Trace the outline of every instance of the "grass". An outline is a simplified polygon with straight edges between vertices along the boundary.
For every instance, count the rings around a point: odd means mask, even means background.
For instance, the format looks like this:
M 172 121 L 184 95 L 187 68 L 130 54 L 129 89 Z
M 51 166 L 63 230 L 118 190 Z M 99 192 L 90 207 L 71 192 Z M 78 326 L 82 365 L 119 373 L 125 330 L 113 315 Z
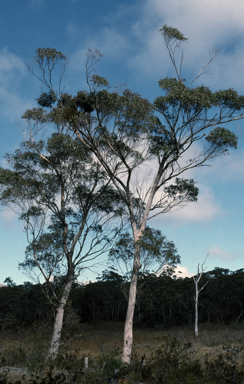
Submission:
M 199 337 L 194 336 L 194 327 L 177 327 L 166 329 L 160 327 L 150 328 L 134 328 L 134 344 L 132 360 L 133 369 L 124 374 L 121 370 L 121 375 L 129 377 L 133 381 L 148 380 L 152 382 L 164 383 L 164 375 L 168 374 L 166 384 L 191 383 L 244 383 L 244 367 L 242 363 L 244 355 L 242 350 L 244 346 L 244 324 L 240 323 L 227 326 L 206 324 L 199 324 Z M 2 367 L 28 367 L 28 374 L 22 379 L 23 374 L 19 372 L 9 373 L 5 382 L 0 377 L 0 384 L 10 382 L 15 383 L 17 379 L 21 383 L 34 383 L 31 372 L 38 371 L 39 379 L 38 384 L 43 379 L 52 382 L 65 382 L 66 377 L 56 370 L 75 372 L 80 372 L 80 377 L 78 381 L 66 381 L 75 382 L 100 383 L 103 378 L 111 376 L 115 369 L 122 369 L 120 362 L 123 340 L 123 323 L 115 322 L 81 324 L 73 330 L 64 328 L 59 356 L 54 367 L 51 367 L 47 372 L 45 358 L 51 335 L 51 329 L 43 325 L 35 325 L 31 328 L 20 328 L 14 331 L 6 330 L 0 332 L 0 344 L 2 348 L 2 354 L 0 359 Z M 86 372 L 86 379 L 83 374 L 84 360 L 85 356 L 89 356 L 89 368 Z M 216 381 L 206 381 L 206 375 L 216 376 Z M 243 382 L 238 376 L 243 369 Z M 147 363 L 142 367 L 143 359 Z M 50 378 L 56 375 L 55 381 Z M 224 382 L 220 380 L 222 374 Z M 177 379 L 179 372 L 181 378 Z M 167 367 L 171 367 L 167 373 Z M 183 380 L 185 374 L 185 381 L 176 381 Z

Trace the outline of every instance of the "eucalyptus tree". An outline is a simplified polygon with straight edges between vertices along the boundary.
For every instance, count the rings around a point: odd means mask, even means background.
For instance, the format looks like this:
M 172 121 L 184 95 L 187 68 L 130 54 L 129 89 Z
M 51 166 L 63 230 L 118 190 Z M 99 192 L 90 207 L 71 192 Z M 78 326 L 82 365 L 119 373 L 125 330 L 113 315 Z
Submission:
M 164 95 L 157 97 L 153 104 L 130 90 L 118 91 L 111 88 L 108 81 L 94 72 L 94 67 L 101 58 L 100 51 L 89 51 L 86 67 L 88 90 L 80 91 L 74 96 L 67 94 L 58 95 L 46 73 L 51 74 L 53 68 L 50 64 L 59 53 L 49 49 L 39 49 L 34 60 L 37 69 L 32 68 L 32 73 L 40 78 L 48 88 L 39 98 L 43 105 L 49 107 L 48 112 L 41 108 L 41 113 L 45 114 L 45 118 L 64 126 L 71 134 L 75 133 L 86 148 L 90 150 L 102 166 L 126 205 L 130 220 L 134 243 L 134 257 L 127 312 L 124 331 L 123 362 L 130 363 L 133 338 L 133 318 L 136 299 L 138 275 L 141 267 L 141 242 L 148 220 L 160 214 L 166 213 L 191 201 L 197 202 L 198 189 L 194 180 L 179 178 L 183 173 L 193 168 L 209 165 L 208 161 L 227 153 L 229 148 L 237 148 L 237 136 L 222 125 L 243 118 L 244 97 L 232 89 L 214 92 L 204 85 L 193 87 L 194 83 L 204 72 L 205 66 L 188 85 L 182 75 L 183 54 L 178 65 L 175 53 L 187 39 L 177 29 L 165 26 L 160 30 L 175 71 L 175 78 L 167 78 L 159 80 L 159 86 Z M 216 57 L 211 56 L 209 63 Z M 37 75 L 38 68 L 41 74 Z
M 121 217 L 123 212 L 121 200 L 117 191 L 112 187 L 109 179 L 99 163 L 93 159 L 90 151 L 76 138 L 61 132 L 55 132 L 47 141 L 41 140 L 33 140 L 33 136 L 23 142 L 13 155 L 7 154 L 6 159 L 10 168 L 6 169 L 0 168 L 0 203 L 15 210 L 23 222 L 29 244 L 27 247 L 25 260 L 18 265 L 38 283 L 41 276 L 44 281 L 43 290 L 51 302 L 55 305 L 56 313 L 53 334 L 47 358 L 56 358 L 59 346 L 64 314 L 64 310 L 68 300 L 72 284 L 84 268 L 93 265 L 97 257 L 109 250 L 122 225 Z M 28 117 L 30 125 L 40 123 L 40 117 L 33 113 L 32 118 Z M 56 276 L 62 276 L 59 284 L 55 284 Z

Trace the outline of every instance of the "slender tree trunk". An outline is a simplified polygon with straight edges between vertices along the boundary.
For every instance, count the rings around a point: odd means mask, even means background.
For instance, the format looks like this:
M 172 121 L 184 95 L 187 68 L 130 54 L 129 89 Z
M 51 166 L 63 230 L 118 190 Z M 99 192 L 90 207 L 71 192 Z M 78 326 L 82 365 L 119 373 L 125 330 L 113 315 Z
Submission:
M 73 281 L 73 278 L 70 278 L 64 288 L 63 294 L 59 303 L 56 314 L 52 338 L 49 350 L 47 356 L 47 360 L 50 359 L 56 359 L 57 356 L 60 343 L 61 333 L 63 324 L 64 310 L 68 300 Z
M 128 304 L 125 323 L 124 330 L 124 340 L 123 347 L 122 362 L 125 363 L 130 364 L 133 340 L 133 320 L 136 301 L 137 288 L 138 274 L 140 267 L 140 246 L 135 244 L 135 255 L 133 267 L 132 277 L 130 285 Z
M 131 198 L 130 193 L 128 193 L 128 200 L 130 203 L 130 215 L 131 223 L 134 239 L 134 259 L 132 277 L 130 285 L 128 304 L 125 323 L 124 332 L 123 352 L 122 357 L 122 362 L 125 363 L 130 364 L 131 354 L 132 350 L 133 336 L 133 320 L 136 301 L 137 288 L 138 274 L 141 267 L 140 260 L 140 253 L 141 247 L 139 242 L 143 235 L 146 225 L 150 209 L 152 204 L 153 198 L 156 192 L 156 188 L 162 174 L 162 169 L 159 170 L 153 184 L 151 192 L 149 195 L 148 201 L 142 218 L 140 221 L 140 230 L 137 230 L 135 216 L 134 216 L 132 199 Z
M 195 335 L 198 336 L 198 290 L 196 285 L 196 291 L 195 306 Z

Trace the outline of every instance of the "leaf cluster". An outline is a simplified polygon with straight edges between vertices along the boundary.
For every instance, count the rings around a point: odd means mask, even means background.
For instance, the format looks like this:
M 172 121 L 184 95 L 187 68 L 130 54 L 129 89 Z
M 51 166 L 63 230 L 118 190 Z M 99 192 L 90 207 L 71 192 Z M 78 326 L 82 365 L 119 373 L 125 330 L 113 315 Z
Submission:
M 234 89 L 222 90 L 215 92 L 211 92 L 209 88 L 205 86 L 198 86 L 194 88 L 190 88 L 184 84 L 183 80 L 179 80 L 175 78 L 166 78 L 159 80 L 159 87 L 165 92 L 165 96 L 157 97 L 154 103 L 159 112 L 165 112 L 170 106 L 173 107 L 178 106 L 185 112 L 190 112 L 193 110 L 194 112 L 206 110 L 218 106 L 225 110 L 228 109 L 229 113 L 243 109 L 244 105 L 244 96 L 240 96 Z
M 169 187 L 165 187 L 165 191 L 169 196 L 174 198 L 178 197 L 181 200 L 185 199 L 186 195 L 187 195 L 188 202 L 189 201 L 197 202 L 197 198 L 199 191 L 199 190 L 195 183 L 196 182 L 192 179 L 184 179 L 176 178 L 175 180 L 175 184 L 170 185 Z
M 175 41 L 187 41 L 188 39 L 184 37 L 184 36 L 180 31 L 175 28 L 171 27 L 172 26 L 168 27 L 167 25 L 165 25 L 160 29 L 159 30 L 163 36 L 166 41 L 171 42 L 172 40 Z

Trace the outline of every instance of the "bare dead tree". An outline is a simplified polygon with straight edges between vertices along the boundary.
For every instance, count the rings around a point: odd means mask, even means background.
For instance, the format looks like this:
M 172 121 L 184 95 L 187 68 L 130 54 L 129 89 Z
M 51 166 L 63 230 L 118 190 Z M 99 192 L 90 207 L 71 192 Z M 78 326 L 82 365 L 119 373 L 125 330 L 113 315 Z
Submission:
M 193 276 L 193 278 L 195 285 L 195 299 L 194 297 L 195 305 L 195 335 L 198 336 L 198 310 L 199 294 L 205 287 L 208 284 L 209 280 L 207 280 L 205 284 L 199 289 L 199 287 L 198 285 L 203 273 L 206 269 L 206 266 L 204 269 L 203 267 L 207 259 L 208 255 L 207 255 L 204 261 L 201 265 L 201 271 L 199 270 L 200 264 L 198 264 L 197 271 L 197 275 Z

